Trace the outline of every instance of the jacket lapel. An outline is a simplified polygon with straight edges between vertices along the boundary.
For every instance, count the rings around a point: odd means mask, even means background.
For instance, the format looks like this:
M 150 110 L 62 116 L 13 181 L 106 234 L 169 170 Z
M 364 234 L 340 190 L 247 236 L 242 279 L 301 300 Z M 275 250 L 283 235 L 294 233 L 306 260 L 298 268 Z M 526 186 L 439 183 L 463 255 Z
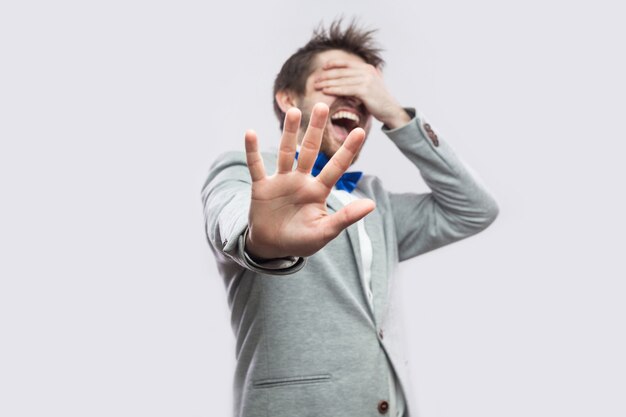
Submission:
M 364 274 L 359 239 L 359 235 L 357 222 L 346 229 L 350 242 L 353 255 L 357 261 L 359 275 L 358 277 L 361 290 L 362 299 L 368 310 L 373 323 L 376 323 L 375 317 L 375 313 L 369 303 L 366 291 L 364 287 Z M 335 212 L 339 211 L 344 206 L 340 200 L 332 192 L 326 199 L 327 206 Z M 378 285 L 375 284 L 374 279 L 372 279 L 373 304 L 375 309 L 377 308 L 377 298 L 379 298 L 376 292 Z M 377 256 L 374 253 L 374 258 Z

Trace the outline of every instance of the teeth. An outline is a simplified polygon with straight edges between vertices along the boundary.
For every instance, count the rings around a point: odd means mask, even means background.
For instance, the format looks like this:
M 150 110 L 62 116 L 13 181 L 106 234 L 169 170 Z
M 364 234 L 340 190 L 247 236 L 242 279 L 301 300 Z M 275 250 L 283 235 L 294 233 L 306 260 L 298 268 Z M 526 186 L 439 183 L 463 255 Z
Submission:
M 334 120 L 343 118 L 351 120 L 357 123 L 357 125 L 360 121 L 360 120 L 359 116 L 351 112 L 345 111 L 339 111 L 331 116 L 331 120 Z

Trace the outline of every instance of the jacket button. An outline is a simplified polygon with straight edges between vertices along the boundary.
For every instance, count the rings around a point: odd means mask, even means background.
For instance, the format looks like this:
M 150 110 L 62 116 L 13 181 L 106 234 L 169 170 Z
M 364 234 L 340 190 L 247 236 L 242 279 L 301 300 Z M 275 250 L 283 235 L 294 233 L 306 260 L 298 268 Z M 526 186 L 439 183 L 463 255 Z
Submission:
M 387 401 L 383 400 L 380 400 L 378 404 L 378 410 L 380 414 L 386 414 L 389 408 L 389 404 Z
M 384 334 L 382 329 L 380 329 L 378 334 L 381 340 L 382 339 L 384 338 Z

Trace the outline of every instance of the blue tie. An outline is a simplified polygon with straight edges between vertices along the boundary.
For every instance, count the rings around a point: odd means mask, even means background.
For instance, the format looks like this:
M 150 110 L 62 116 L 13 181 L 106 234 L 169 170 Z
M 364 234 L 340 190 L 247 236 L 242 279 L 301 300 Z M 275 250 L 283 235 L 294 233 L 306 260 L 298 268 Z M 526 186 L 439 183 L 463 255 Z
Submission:
M 357 171 L 355 172 L 347 172 L 342 175 L 335 185 L 336 189 L 344 190 L 351 193 L 355 189 L 358 182 L 362 176 L 364 172 Z M 328 162 L 329 158 L 323 153 L 319 152 L 311 172 L 313 176 L 317 176 Z M 300 152 L 296 152 L 296 158 L 297 160 Z

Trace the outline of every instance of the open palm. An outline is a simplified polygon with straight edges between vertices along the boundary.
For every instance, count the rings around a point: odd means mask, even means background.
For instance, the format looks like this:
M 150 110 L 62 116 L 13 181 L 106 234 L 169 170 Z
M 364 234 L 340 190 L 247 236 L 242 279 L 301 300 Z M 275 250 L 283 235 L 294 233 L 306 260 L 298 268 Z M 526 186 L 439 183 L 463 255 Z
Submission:
M 271 176 L 267 176 L 259 150 L 256 134 L 252 131 L 246 132 L 245 142 L 248 167 L 252 178 L 252 196 L 248 222 L 249 230 L 245 248 L 252 256 L 268 259 L 290 256 L 310 256 L 319 250 L 346 228 L 372 211 L 375 206 L 373 200 L 363 199 L 352 202 L 334 214 L 328 214 L 326 207 L 326 199 L 337 181 L 349 167 L 365 138 L 365 132 L 359 128 L 353 130 L 317 177 L 312 177 L 310 173 L 318 154 L 329 111 L 327 105 L 318 102 L 313 108 L 311 118 L 301 146 L 297 167 L 293 169 L 301 112 L 295 107 L 287 112 L 278 155 L 276 172 Z

